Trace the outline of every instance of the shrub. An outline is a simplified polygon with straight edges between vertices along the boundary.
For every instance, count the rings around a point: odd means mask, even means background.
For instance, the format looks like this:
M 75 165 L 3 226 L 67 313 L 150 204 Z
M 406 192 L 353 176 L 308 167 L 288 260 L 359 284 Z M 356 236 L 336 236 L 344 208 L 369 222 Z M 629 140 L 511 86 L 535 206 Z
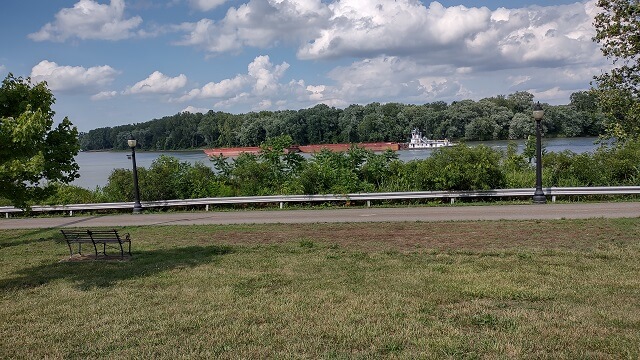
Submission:
M 46 199 L 45 198 L 44 204 L 51 205 L 82 204 L 99 202 L 96 192 L 87 189 L 72 185 L 64 184 L 54 184 L 54 193 Z
M 468 147 L 463 144 L 449 148 L 437 149 L 431 157 L 423 160 L 428 173 L 424 174 L 430 177 L 430 188 L 423 190 L 481 190 L 502 188 L 506 183 L 504 174 L 500 164 L 501 157 L 499 152 L 483 145 L 475 147 Z

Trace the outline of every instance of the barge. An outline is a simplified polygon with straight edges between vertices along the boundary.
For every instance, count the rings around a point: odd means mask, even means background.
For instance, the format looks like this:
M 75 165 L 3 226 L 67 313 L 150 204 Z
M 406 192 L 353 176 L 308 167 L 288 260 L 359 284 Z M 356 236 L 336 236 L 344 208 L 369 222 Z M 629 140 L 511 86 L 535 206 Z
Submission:
M 359 143 L 351 144 L 347 143 L 341 144 L 333 144 L 301 145 L 294 145 L 285 150 L 288 152 L 317 153 L 325 149 L 334 152 L 346 152 L 354 145 L 361 148 L 376 152 L 382 152 L 387 150 L 396 151 L 401 150 L 401 144 L 390 142 L 376 142 L 374 143 Z M 261 148 L 259 147 L 234 147 L 230 148 L 209 148 L 203 150 L 206 155 L 210 157 L 215 156 L 235 157 L 243 153 L 256 154 L 260 154 Z

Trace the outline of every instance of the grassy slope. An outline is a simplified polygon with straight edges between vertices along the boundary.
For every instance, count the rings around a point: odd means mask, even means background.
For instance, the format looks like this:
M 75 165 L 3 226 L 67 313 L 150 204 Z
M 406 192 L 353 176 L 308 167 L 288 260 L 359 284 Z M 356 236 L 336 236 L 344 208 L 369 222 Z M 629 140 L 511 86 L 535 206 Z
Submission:
M 99 357 L 176 358 L 212 357 L 233 358 L 369 358 L 373 357 L 424 358 L 639 358 L 640 349 L 640 219 L 551 221 L 352 224 L 133 227 L 122 230 L 132 233 L 134 256 L 130 261 L 60 261 L 68 256 L 66 245 L 59 242 L 58 230 L 0 231 L 0 358 L 95 358 Z

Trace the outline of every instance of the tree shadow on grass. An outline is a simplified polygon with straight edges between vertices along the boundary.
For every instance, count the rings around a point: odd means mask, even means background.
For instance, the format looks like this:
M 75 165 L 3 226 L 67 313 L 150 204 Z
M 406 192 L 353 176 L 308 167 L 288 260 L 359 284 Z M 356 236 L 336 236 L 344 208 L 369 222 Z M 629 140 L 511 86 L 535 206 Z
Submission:
M 6 279 L 0 280 L 0 290 L 13 290 L 28 289 L 50 283 L 62 279 L 74 283 L 76 287 L 82 290 L 89 290 L 93 288 L 112 287 L 120 281 L 152 276 L 159 273 L 180 268 L 191 268 L 201 265 L 219 262 L 221 256 L 232 252 L 232 248 L 228 246 L 219 246 L 214 245 L 202 247 L 195 246 L 167 249 L 135 252 L 133 256 L 125 261 L 80 261 L 58 262 L 23 269 L 16 272 L 15 277 Z
M 98 218 L 98 216 L 91 216 L 78 219 L 71 219 L 67 222 L 51 228 L 41 228 L 30 230 L 24 233 L 22 229 L 17 229 L 13 230 L 9 229 L 3 229 L 2 233 L 3 235 L 3 240 L 0 244 L 0 249 L 16 246 L 25 245 L 36 243 L 49 241 L 50 239 L 42 237 L 36 238 L 34 237 L 41 234 L 49 234 L 52 230 L 80 224 L 84 222 Z M 64 242 L 64 240 L 58 231 L 58 236 L 54 238 L 55 241 Z

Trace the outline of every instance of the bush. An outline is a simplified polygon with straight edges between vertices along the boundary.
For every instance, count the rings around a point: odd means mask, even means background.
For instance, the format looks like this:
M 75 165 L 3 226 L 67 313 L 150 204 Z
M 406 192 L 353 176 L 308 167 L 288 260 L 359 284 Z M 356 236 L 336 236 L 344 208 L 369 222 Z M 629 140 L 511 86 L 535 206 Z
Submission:
M 431 157 L 424 160 L 422 175 L 430 178 L 427 182 L 428 187 L 422 190 L 485 190 L 502 188 L 506 183 L 504 174 L 500 164 L 501 156 L 499 152 L 483 145 L 475 147 L 468 147 L 464 145 L 458 145 L 453 147 L 436 150 Z
M 132 170 L 120 168 L 112 171 L 108 179 L 108 183 L 102 190 L 104 201 L 109 202 L 117 202 L 134 201 L 133 186 L 133 179 Z M 146 173 L 146 169 L 142 168 L 138 168 L 138 173 Z
M 77 186 L 65 184 L 53 184 L 54 190 L 52 195 L 45 199 L 44 204 L 49 205 L 57 205 L 78 204 L 99 202 L 99 200 L 96 192 L 83 188 Z

